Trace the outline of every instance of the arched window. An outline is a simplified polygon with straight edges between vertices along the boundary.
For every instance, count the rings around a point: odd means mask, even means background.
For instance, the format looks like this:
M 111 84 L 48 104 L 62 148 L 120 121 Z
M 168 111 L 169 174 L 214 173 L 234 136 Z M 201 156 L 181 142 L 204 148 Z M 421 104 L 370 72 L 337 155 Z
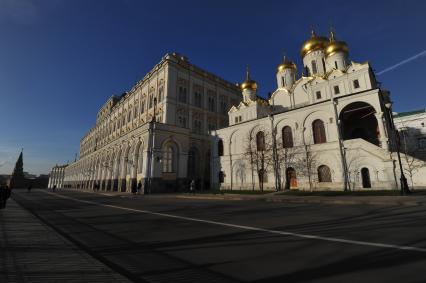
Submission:
M 361 169 L 362 184 L 363 188 L 371 188 L 371 183 L 370 176 L 368 168 L 365 168 L 365 167 Z
M 170 173 L 170 172 L 174 172 L 174 161 L 175 157 L 174 156 L 175 152 L 174 148 L 170 145 L 168 145 L 165 149 L 163 156 L 163 172 Z
M 265 140 L 264 133 L 263 131 L 259 131 L 256 135 L 256 141 L 257 151 L 264 151 L 265 149 Z
M 322 165 L 318 167 L 318 181 L 321 182 L 332 182 L 331 177 L 331 173 L 329 167 L 325 165 Z
M 223 141 L 220 139 L 218 142 L 218 156 L 223 156 L 224 152 L 224 148 Z
M 138 172 L 141 173 L 142 173 L 143 165 L 143 144 L 140 144 L 139 148 L 138 159 Z
M 282 130 L 282 138 L 283 148 L 292 148 L 293 146 L 293 141 L 292 130 L 290 126 L 285 126 Z
M 315 144 L 325 143 L 326 141 L 326 137 L 324 124 L 322 120 L 318 119 L 312 123 L 312 124 L 314 143 Z
M 312 70 L 313 74 L 316 74 L 317 72 L 317 65 L 315 60 L 312 60 L 311 65 L 312 63 Z

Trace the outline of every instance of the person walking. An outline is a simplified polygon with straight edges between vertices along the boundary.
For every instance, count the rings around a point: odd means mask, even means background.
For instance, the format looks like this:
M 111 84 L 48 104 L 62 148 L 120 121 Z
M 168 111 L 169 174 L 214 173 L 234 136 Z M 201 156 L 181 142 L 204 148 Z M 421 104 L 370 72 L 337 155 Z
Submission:
M 0 209 L 5 209 L 6 207 L 6 203 L 8 198 L 9 198 L 11 194 L 11 190 L 6 186 L 0 186 Z
M 30 192 L 31 192 L 32 186 L 30 184 L 27 188 L 27 191 Z
M 141 181 L 139 180 L 138 184 L 137 185 L 137 193 L 140 194 L 141 193 L 142 185 Z
M 193 178 L 190 184 L 190 192 L 193 194 L 195 194 L 195 181 Z

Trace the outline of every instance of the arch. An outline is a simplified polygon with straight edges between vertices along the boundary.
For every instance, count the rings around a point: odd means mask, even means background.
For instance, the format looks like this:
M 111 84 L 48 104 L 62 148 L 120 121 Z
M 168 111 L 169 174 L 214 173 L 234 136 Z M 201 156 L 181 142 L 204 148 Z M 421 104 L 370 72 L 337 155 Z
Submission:
M 142 173 L 143 165 L 143 161 L 144 155 L 143 157 L 144 145 L 143 140 L 139 140 L 136 144 L 135 148 L 134 149 L 134 168 L 132 178 L 137 178 L 137 174 L 140 173 Z
M 312 122 L 312 128 L 313 138 L 314 144 L 326 143 L 327 142 L 325 130 L 324 123 L 321 119 L 317 119 Z
M 369 169 L 365 167 L 364 166 L 361 170 L 361 172 L 362 184 L 363 188 L 371 188 L 371 181 L 370 176 Z
M 330 168 L 326 165 L 322 165 L 317 168 L 318 175 L 318 180 L 320 183 L 323 182 L 332 182 L 331 173 Z
M 293 137 L 292 130 L 290 126 L 286 126 L 282 128 L 282 142 L 283 148 L 292 148 L 293 146 Z
M 365 102 L 354 102 L 345 106 L 340 113 L 339 118 L 341 122 L 342 128 L 342 136 L 343 140 L 346 140 L 360 138 L 365 140 L 375 145 L 379 145 L 379 131 L 378 122 L 376 116 L 374 115 L 376 112 L 375 108 L 369 104 Z
M 176 143 L 171 141 L 169 141 L 163 145 L 163 150 L 162 148 L 163 156 L 162 161 L 163 165 L 162 172 L 165 173 L 176 173 L 177 169 L 178 159 L 177 161 L 178 152 L 178 148 Z
M 223 141 L 224 140 L 220 139 L 218 141 L 218 156 L 223 156 L 224 154 L 224 148 Z
M 265 151 L 265 136 L 263 131 L 258 131 L 256 135 L 256 147 L 257 151 Z
M 292 167 L 288 167 L 286 170 L 286 180 L 285 189 L 295 188 L 299 185 L 297 183 L 297 179 L 296 170 Z

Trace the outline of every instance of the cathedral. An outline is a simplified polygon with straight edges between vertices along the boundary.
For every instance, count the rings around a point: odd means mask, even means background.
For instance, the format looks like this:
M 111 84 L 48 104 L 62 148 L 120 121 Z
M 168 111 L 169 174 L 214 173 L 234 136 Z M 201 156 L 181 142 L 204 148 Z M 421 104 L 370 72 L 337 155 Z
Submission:
M 303 43 L 300 52 L 303 64 L 300 76 L 295 63 L 286 58 L 277 66 L 276 73 L 277 88 L 267 100 L 257 95 L 257 83 L 251 78 L 247 69 L 246 80 L 241 83 L 242 101 L 237 105 L 233 105 L 229 112 L 229 126 L 214 132 L 213 165 L 213 186 L 222 189 L 238 190 L 243 189 L 261 190 L 265 189 L 338 190 L 371 189 L 398 189 L 402 170 L 406 175 L 410 165 L 407 158 L 402 158 L 401 164 L 398 168 L 399 143 L 393 120 L 392 104 L 389 92 L 381 88 L 369 63 L 358 63 L 348 59 L 349 48 L 345 42 L 337 39 L 332 30 L 328 37 L 319 36 L 312 30 L 311 37 Z M 419 164 L 411 179 L 411 185 L 422 186 L 426 184 L 424 162 L 411 156 Z
M 158 64 L 128 92 L 109 98 L 97 113 L 96 123 L 80 141 L 80 158 L 69 165 L 57 168 L 62 186 L 80 189 L 129 192 L 138 185 L 146 192 L 168 192 L 187 191 L 193 179 L 197 190 L 220 189 L 245 190 L 281 190 L 286 189 L 319 190 L 394 189 L 399 186 L 399 180 L 409 162 L 403 160 L 398 168 L 399 143 L 393 119 L 392 104 L 389 92 L 381 88 L 369 63 L 360 63 L 348 60 L 349 47 L 331 32 L 328 37 L 319 36 L 313 30 L 310 37 L 302 45 L 300 53 L 304 65 L 300 68 L 286 57 L 276 68 L 276 90 L 267 98 L 258 96 L 256 83 L 247 68 L 245 80 L 240 84 L 231 83 L 190 63 L 187 58 L 176 53 L 166 54 Z M 411 185 L 422 186 L 426 184 L 424 162 L 416 159 L 421 164 L 411 176 Z

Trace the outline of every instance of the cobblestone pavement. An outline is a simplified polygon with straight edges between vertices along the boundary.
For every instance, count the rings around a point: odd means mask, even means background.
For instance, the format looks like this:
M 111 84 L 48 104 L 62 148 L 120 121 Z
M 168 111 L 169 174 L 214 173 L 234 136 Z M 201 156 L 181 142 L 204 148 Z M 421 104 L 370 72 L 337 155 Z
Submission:
M 108 267 L 81 250 L 51 228 L 44 224 L 36 217 L 18 205 L 13 199 L 9 199 L 6 209 L 0 210 L 0 282 L 41 282 L 45 283 L 50 282 L 129 282 L 126 278 L 112 270 Z

